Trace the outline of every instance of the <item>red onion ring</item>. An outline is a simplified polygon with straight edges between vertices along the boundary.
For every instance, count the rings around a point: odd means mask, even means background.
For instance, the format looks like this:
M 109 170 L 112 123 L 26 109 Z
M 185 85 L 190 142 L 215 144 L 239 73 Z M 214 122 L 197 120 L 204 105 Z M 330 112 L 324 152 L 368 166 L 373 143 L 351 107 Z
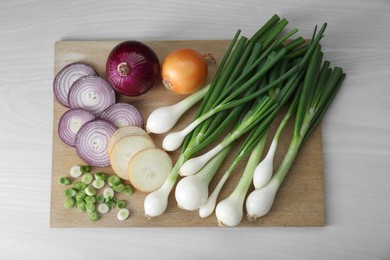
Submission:
M 75 145 L 76 150 L 79 157 L 89 165 L 99 167 L 105 167 L 110 165 L 109 154 L 108 156 L 107 147 L 109 140 L 117 128 L 112 124 L 104 120 L 100 119 L 88 122 L 81 127 L 76 136 Z
M 127 103 L 117 103 L 112 105 L 102 112 L 100 118 L 112 123 L 113 124 L 118 128 L 128 126 L 136 126 L 142 128 L 143 128 L 144 124 L 143 118 L 142 117 L 138 109 L 137 109 L 133 106 Z
M 59 121 L 58 128 L 58 132 L 59 136 L 63 142 L 73 147 L 75 144 L 76 135 L 80 128 L 86 123 L 95 119 L 95 116 L 90 112 L 86 110 L 77 108 L 75 109 L 71 109 L 64 113 L 61 117 Z
M 69 108 L 68 97 L 69 90 L 74 82 L 83 76 L 89 75 L 93 75 L 98 76 L 97 72 L 90 65 L 80 62 L 76 62 L 67 65 L 59 71 L 54 79 L 53 84 L 53 91 L 56 98 L 60 104 Z
M 97 76 L 84 76 L 77 80 L 72 86 L 69 91 L 68 98 L 69 106 L 72 108 L 82 108 L 92 112 L 95 116 L 99 116 L 106 108 L 115 103 L 115 92 L 107 81 Z

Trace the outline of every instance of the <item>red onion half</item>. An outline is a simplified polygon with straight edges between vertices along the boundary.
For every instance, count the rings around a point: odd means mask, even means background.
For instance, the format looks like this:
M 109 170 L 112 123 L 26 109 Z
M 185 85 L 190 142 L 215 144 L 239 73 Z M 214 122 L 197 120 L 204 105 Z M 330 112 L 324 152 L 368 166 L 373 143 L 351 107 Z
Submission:
M 81 62 L 75 62 L 68 65 L 61 69 L 54 79 L 53 84 L 53 91 L 56 98 L 60 104 L 69 108 L 68 97 L 69 90 L 74 82 L 83 76 L 90 75 L 98 75 L 96 71 L 89 65 Z
M 97 76 L 84 76 L 77 80 L 72 86 L 69 91 L 68 97 L 68 101 L 71 108 L 82 108 L 92 112 L 95 116 L 99 116 L 105 109 L 115 103 L 115 93 L 108 82 L 101 78 Z
M 110 164 L 109 156 L 107 151 L 107 147 L 109 140 L 117 128 L 112 124 L 104 120 L 100 119 L 88 122 L 81 127 L 76 136 L 75 146 L 77 153 L 81 159 L 85 161 L 89 165 L 98 167 L 102 167 L 109 166 Z
M 143 118 L 142 117 L 139 111 L 133 106 L 129 104 L 125 103 L 117 103 L 112 105 L 105 110 L 103 112 L 100 117 L 100 118 L 110 122 L 119 128 L 121 127 L 132 126 L 136 126 L 142 128 L 143 128 L 144 124 Z
M 71 109 L 64 113 L 59 120 L 58 131 L 59 136 L 63 142 L 73 147 L 75 144 L 76 135 L 80 128 L 86 123 L 95 119 L 95 116 L 90 112 L 86 110 L 77 108 L 75 109 Z
M 144 94 L 153 86 L 159 75 L 160 65 L 158 58 L 154 51 L 146 45 L 137 41 L 125 41 L 115 46 L 107 58 L 106 71 L 108 81 L 117 92 L 129 96 L 138 96 Z

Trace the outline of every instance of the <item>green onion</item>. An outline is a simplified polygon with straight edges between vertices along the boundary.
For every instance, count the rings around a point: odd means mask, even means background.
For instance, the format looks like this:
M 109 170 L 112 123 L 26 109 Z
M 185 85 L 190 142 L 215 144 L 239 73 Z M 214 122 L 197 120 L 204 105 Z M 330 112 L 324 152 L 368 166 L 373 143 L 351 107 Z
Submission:
M 117 216 L 118 220 L 122 221 L 128 218 L 129 214 L 129 210 L 124 208 L 123 208 L 119 210 L 117 214 Z
M 85 183 L 81 182 L 77 182 L 73 184 L 73 188 L 79 191 L 84 190 L 87 186 Z
M 99 189 L 103 187 L 104 187 L 105 183 L 106 182 L 100 179 L 96 179 L 92 182 L 92 186 L 97 189 Z
M 88 196 L 92 196 L 96 194 L 96 189 L 91 185 L 90 185 L 85 188 L 85 192 Z
M 80 171 L 83 173 L 90 173 L 91 171 L 91 167 L 89 166 L 80 166 Z
M 64 192 L 64 196 L 68 198 L 70 198 L 76 196 L 77 192 L 77 190 L 70 188 L 72 189 L 66 189 Z
M 99 216 L 97 212 L 95 211 L 91 211 L 93 212 L 89 212 L 88 215 L 89 219 L 94 222 L 98 220 L 99 220 Z
M 264 187 L 256 189 L 248 196 L 246 203 L 246 207 L 248 214 L 248 218 L 252 220 L 266 215 L 270 210 L 273 204 L 277 192 L 279 188 L 286 176 L 302 145 L 318 124 L 333 100 L 345 77 L 345 74 L 341 68 L 337 67 L 329 71 L 329 66 L 330 62 L 326 61 L 321 65 L 323 55 L 318 44 L 315 48 L 314 54 L 309 61 L 309 66 L 306 72 L 305 77 L 301 91 L 299 95 L 299 100 L 294 127 L 294 133 L 289 147 L 281 164 L 269 182 Z M 326 26 L 326 23 L 319 31 L 323 31 Z
M 103 172 L 97 172 L 96 174 L 95 172 L 95 176 L 94 174 L 96 180 L 100 180 L 105 181 L 107 180 L 107 175 Z
M 71 184 L 71 180 L 69 178 L 65 177 L 61 177 L 59 181 L 60 184 L 65 185 L 70 185 Z
M 75 202 L 74 198 L 70 197 L 66 198 L 66 199 L 64 203 L 64 207 L 68 209 L 74 207 L 75 203 Z
M 120 200 L 116 202 L 116 206 L 120 209 L 124 208 L 126 205 L 126 204 L 124 200 Z
M 96 197 L 94 196 L 86 196 L 84 199 L 85 202 L 89 204 L 94 204 L 96 201 Z
M 99 203 L 97 207 L 97 211 L 100 213 L 104 214 L 109 213 L 107 212 L 111 209 L 110 208 L 106 203 Z
M 134 192 L 132 186 L 128 185 L 125 185 L 125 187 L 124 191 L 127 196 L 131 196 L 133 193 Z
M 90 213 L 95 211 L 96 209 L 96 207 L 94 203 L 86 203 L 85 206 L 87 212 Z
M 78 207 L 79 212 L 86 212 L 86 202 L 82 200 L 77 200 L 76 203 L 77 209 Z
M 81 166 L 77 165 L 73 166 L 72 166 L 70 170 L 70 173 L 71 177 L 76 178 L 80 177 L 82 175 Z
M 116 203 L 115 200 L 111 200 L 113 199 L 107 201 L 106 199 L 106 203 L 109 208 L 111 208 L 115 207 Z
M 116 192 L 120 192 L 124 191 L 125 187 L 124 184 L 121 183 L 113 186 L 112 185 L 112 189 Z
M 96 198 L 96 200 L 98 203 L 102 203 L 106 201 L 105 200 L 104 196 L 100 194 L 100 196 L 99 194 Z
M 116 175 L 112 175 L 108 178 L 108 182 L 111 187 L 114 186 L 121 184 L 121 180 L 120 177 L 119 177 Z
M 87 195 L 84 190 L 81 190 L 77 192 L 76 196 L 76 200 L 79 201 L 84 199 Z
M 89 184 L 92 182 L 93 178 L 92 174 L 88 173 L 85 173 L 83 176 L 81 181 L 86 184 L 88 185 Z
M 103 192 L 103 195 L 106 201 L 109 200 L 113 199 L 114 197 L 114 193 L 113 189 L 109 188 L 105 188 Z

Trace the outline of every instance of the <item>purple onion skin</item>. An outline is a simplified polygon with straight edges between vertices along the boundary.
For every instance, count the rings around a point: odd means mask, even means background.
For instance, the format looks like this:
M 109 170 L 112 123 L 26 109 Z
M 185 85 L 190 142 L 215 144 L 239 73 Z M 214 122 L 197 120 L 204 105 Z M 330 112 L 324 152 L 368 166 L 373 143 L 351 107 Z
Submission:
M 160 64 L 158 58 L 154 51 L 146 45 L 137 41 L 125 41 L 114 47 L 108 57 L 106 65 L 106 70 L 107 80 L 118 93 L 128 96 L 139 96 L 144 94 L 151 89 L 151 88 L 159 78 Z

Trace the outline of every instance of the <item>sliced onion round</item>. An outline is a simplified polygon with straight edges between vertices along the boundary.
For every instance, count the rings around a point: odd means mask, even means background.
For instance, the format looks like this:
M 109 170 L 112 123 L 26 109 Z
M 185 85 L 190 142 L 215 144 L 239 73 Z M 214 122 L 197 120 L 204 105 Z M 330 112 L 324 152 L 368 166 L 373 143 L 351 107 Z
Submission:
M 125 127 L 122 127 L 117 129 L 113 135 L 111 137 L 107 147 L 109 155 L 115 143 L 121 139 L 125 137 L 130 136 L 138 135 L 143 136 L 150 139 L 152 142 L 153 140 L 152 139 L 147 132 L 143 129 L 139 127 L 133 126 L 129 126 Z
M 58 128 L 58 132 L 59 136 L 63 142 L 73 147 L 75 144 L 76 135 L 80 128 L 86 123 L 95 119 L 95 116 L 90 112 L 86 110 L 76 108 L 78 109 L 71 109 L 65 112 L 60 118 Z
M 103 111 L 110 106 L 115 103 L 115 92 L 107 81 L 97 76 L 84 76 L 77 80 L 72 86 L 69 91 L 68 98 L 69 106 L 72 108 L 82 108 L 87 110 L 91 112 L 96 116 L 100 116 Z
M 88 164 L 92 166 L 101 167 L 110 166 L 110 161 L 107 150 L 107 146 L 110 138 L 117 128 L 112 124 L 104 120 L 99 119 L 92 121 L 88 122 L 81 127 L 76 136 L 75 147 L 78 154 L 80 158 Z
M 68 65 L 61 69 L 54 79 L 53 84 L 53 91 L 56 98 L 60 104 L 69 108 L 68 97 L 69 90 L 74 82 L 83 76 L 89 75 L 93 75 L 97 76 L 98 75 L 94 68 L 87 64 L 80 62 L 75 62 Z
M 119 128 L 129 126 L 136 126 L 142 128 L 143 128 L 144 124 L 143 118 L 138 109 L 131 105 L 126 103 L 117 103 L 112 105 L 105 110 L 103 112 L 100 116 L 100 118 L 108 121 L 112 123 Z

